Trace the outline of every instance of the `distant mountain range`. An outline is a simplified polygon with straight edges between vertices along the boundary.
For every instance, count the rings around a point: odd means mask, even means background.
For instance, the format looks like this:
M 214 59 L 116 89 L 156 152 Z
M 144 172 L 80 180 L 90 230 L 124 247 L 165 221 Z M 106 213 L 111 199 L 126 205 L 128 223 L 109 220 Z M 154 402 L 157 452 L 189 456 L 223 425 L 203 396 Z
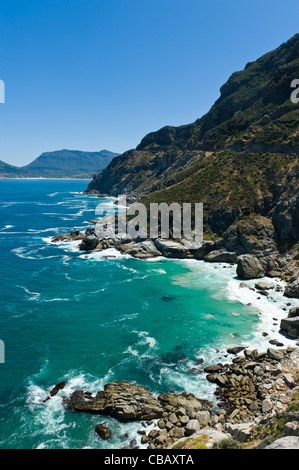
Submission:
M 0 178 L 62 178 L 66 177 L 81 178 L 92 178 L 94 174 L 100 172 L 111 162 L 113 158 L 120 155 L 106 150 L 102 150 L 98 152 L 89 152 L 63 149 L 58 151 L 46 152 L 42 154 L 26 166 L 20 167 L 13 166 L 0 160 Z

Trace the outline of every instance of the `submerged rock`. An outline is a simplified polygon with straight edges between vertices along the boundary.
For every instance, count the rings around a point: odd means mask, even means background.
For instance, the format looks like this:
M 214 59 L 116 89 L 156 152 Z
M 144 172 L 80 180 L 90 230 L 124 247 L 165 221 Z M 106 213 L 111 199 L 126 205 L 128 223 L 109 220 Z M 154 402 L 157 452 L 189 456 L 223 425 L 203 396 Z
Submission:
M 50 396 L 52 397 L 56 395 L 59 391 L 59 390 L 63 389 L 66 385 L 66 382 L 64 381 L 60 381 L 62 382 L 57 383 L 54 387 L 50 392 Z
M 105 440 L 109 439 L 112 435 L 111 431 L 109 427 L 105 426 L 105 423 L 100 423 L 102 424 L 97 425 L 95 429 L 95 432 L 104 440 Z

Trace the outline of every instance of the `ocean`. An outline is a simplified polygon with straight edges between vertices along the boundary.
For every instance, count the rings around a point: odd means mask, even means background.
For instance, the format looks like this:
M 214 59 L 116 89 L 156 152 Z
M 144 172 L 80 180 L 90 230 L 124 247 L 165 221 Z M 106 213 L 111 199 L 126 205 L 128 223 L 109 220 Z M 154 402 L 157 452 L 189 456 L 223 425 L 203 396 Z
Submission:
M 194 373 L 194 369 L 202 369 L 205 365 L 231 361 L 225 352 L 228 347 L 241 345 L 266 349 L 269 338 L 280 338 L 285 345 L 292 343 L 278 334 L 280 319 L 286 316 L 290 306 L 299 306 L 298 300 L 285 299 L 282 291 L 272 290 L 268 299 L 248 289 L 240 289 L 234 265 L 188 260 L 172 260 L 161 258 L 145 261 L 123 256 L 114 250 L 98 253 L 86 253 L 79 251 L 78 242 L 52 244 L 52 236 L 88 227 L 98 205 L 109 212 L 113 207 L 113 198 L 102 199 L 82 193 L 89 182 L 84 180 L 0 180 L 0 243 L 1 247 L 0 338 L 5 343 L 5 363 L 0 363 L 0 419 L 1 425 L 0 448 L 28 449 L 41 448 L 61 449 L 106 448 L 119 448 L 140 437 L 137 433 L 141 423 L 121 423 L 112 418 L 86 414 L 80 414 L 64 409 L 63 398 L 77 388 L 94 392 L 102 389 L 105 383 L 114 380 L 133 381 L 148 388 L 155 394 L 180 391 L 192 392 L 199 397 L 215 401 L 215 386 L 207 381 L 203 372 Z M 108 441 L 101 441 L 94 431 L 95 425 L 105 421 L 112 431 L 112 438 Z M 51 388 L 61 379 L 67 382 L 66 388 L 49 401 L 43 403 Z M 264 279 L 283 288 L 283 282 L 277 279 Z M 261 332 L 266 332 L 270 335 L 264 339 Z M 246 283 L 250 286 L 256 284 L 253 280 Z

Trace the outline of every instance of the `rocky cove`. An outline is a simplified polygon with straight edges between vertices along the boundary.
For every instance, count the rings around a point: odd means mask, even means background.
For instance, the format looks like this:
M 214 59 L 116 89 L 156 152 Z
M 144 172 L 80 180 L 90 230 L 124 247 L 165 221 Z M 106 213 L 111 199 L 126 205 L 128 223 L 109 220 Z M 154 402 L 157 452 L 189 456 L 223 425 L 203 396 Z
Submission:
M 291 308 L 280 324 L 280 332 L 287 340 L 287 348 L 281 335 L 281 341 L 272 338 L 264 331 L 266 349 L 262 351 L 248 347 L 230 348 L 225 355 L 226 361 L 210 364 L 203 364 L 189 373 L 206 374 L 206 380 L 215 386 L 216 404 L 191 394 L 181 393 L 163 394 L 156 397 L 146 388 L 134 383 L 114 381 L 106 384 L 104 388 L 94 395 L 87 390 L 74 390 L 70 397 L 63 397 L 66 408 L 76 413 L 81 412 L 110 416 L 123 421 L 129 420 L 140 421 L 139 437 L 127 443 L 124 436 L 124 448 L 211 448 L 232 440 L 250 447 L 265 446 L 279 437 L 284 440 L 276 446 L 298 446 L 299 427 L 297 414 L 299 353 L 297 340 L 299 336 L 299 308 Z M 236 266 L 236 274 L 240 280 L 239 289 L 252 289 L 259 297 L 268 297 L 273 290 L 281 290 L 274 278 L 282 278 L 287 282 L 284 292 L 286 298 L 298 298 L 298 268 L 291 254 L 280 254 L 275 248 L 274 239 L 270 245 L 271 231 L 260 219 L 256 238 L 251 233 L 244 236 L 237 227 L 222 239 L 209 240 L 200 245 L 184 240 L 169 240 L 161 239 L 133 240 L 128 237 L 98 238 L 93 225 L 84 232 L 76 231 L 54 237 L 51 242 L 77 242 L 81 252 L 102 252 L 104 257 L 113 258 L 111 247 L 124 255 L 145 260 L 162 256 L 166 258 L 203 260 L 208 263 L 222 263 Z M 100 439 L 109 439 L 112 433 L 105 422 L 99 422 L 95 430 Z M 62 382 L 54 387 L 49 396 L 59 394 L 66 384 Z M 265 276 L 273 278 L 273 284 L 257 280 Z M 255 287 L 251 287 L 244 280 L 256 279 Z M 264 431 L 271 424 L 274 433 Z M 281 419 L 285 425 L 281 429 Z M 248 252 L 244 253 L 244 244 Z M 296 412 L 289 411 L 295 407 Z

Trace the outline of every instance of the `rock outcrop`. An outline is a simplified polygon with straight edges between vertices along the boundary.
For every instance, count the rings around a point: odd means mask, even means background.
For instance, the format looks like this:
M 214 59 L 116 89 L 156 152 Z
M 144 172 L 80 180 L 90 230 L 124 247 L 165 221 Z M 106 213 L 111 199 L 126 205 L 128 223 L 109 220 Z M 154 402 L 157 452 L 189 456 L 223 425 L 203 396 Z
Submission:
M 75 391 L 71 397 L 66 402 L 68 408 L 77 411 L 113 416 L 123 421 L 141 419 L 153 419 L 162 417 L 162 407 L 154 396 L 144 387 L 126 382 L 111 382 L 106 384 L 103 391 L 99 391 L 95 397 L 85 397 L 83 391 Z

